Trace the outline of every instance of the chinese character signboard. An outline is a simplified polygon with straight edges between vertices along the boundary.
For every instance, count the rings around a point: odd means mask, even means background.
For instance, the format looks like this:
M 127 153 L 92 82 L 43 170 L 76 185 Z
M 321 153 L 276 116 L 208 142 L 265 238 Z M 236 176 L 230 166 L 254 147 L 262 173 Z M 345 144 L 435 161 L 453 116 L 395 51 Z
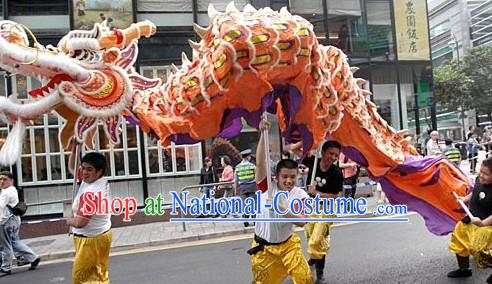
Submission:
M 394 9 L 396 34 L 398 57 L 399 60 L 430 60 L 430 52 L 428 32 L 428 22 L 426 4 L 425 0 L 394 0 Z
M 99 23 L 107 19 L 108 26 L 115 28 L 127 28 L 133 21 L 133 11 L 132 0 L 121 0 L 117 1 L 105 0 L 72 0 L 73 6 L 72 12 L 73 14 L 73 29 L 92 29 L 94 23 L 98 22 Z

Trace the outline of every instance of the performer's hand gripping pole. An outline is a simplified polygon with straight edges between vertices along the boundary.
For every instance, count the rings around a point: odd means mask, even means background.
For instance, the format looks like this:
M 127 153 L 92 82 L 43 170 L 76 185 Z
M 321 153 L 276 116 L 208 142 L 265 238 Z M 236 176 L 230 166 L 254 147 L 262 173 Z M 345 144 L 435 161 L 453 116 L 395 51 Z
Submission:
M 452 192 L 452 193 L 456 199 L 458 203 L 459 203 L 466 213 L 470 219 L 473 219 L 474 216 L 473 215 L 469 209 L 465 204 L 462 199 L 460 199 L 458 195 L 454 192 Z
M 323 142 L 321 143 L 320 143 L 314 155 L 314 162 L 313 167 L 311 172 L 311 176 L 310 185 L 315 185 L 315 175 L 317 170 L 318 162 L 319 157 L 322 146 L 324 142 Z

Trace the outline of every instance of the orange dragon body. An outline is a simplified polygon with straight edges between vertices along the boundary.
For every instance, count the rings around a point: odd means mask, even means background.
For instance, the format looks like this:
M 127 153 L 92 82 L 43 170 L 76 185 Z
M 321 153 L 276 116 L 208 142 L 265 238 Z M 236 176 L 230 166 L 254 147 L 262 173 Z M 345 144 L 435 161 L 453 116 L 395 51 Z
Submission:
M 61 40 L 57 48 L 27 48 L 25 29 L 10 21 L 0 22 L 0 46 L 9 48 L 0 50 L 0 66 L 10 71 L 49 80 L 47 85 L 31 92 L 44 108 L 33 111 L 27 104 L 13 111 L 13 101 L 0 98 L 0 110 L 6 119 L 20 124 L 53 108 L 68 121 L 62 133 L 62 140 L 65 145 L 72 136 L 81 141 L 87 140 L 98 119 L 105 122 L 107 134 L 113 142 L 118 140 L 117 128 L 120 115 L 141 126 L 142 130 L 153 133 L 159 137 L 162 143 L 195 143 L 215 136 L 232 137 L 240 132 L 243 118 L 252 126 L 258 126 L 262 112 L 268 111 L 276 114 L 283 134 L 287 141 L 301 139 L 306 153 L 318 146 L 327 136 L 340 142 L 346 154 L 368 170 L 370 177 L 380 182 L 392 203 L 403 203 L 423 216 L 430 231 L 436 234 L 448 234 L 463 215 L 452 194 L 464 195 L 469 185 L 468 177 L 447 160 L 437 157 L 422 158 L 404 137 L 405 131 L 396 131 L 383 120 L 370 100 L 370 92 L 361 88 L 365 80 L 355 78 L 344 53 L 336 47 L 319 45 L 310 22 L 283 9 L 278 13 L 268 8 L 257 10 L 249 5 L 239 12 L 231 3 L 223 14 L 209 6 L 210 27 L 205 28 L 194 26 L 201 39 L 200 43 L 190 42 L 195 52 L 192 62 L 184 54 L 181 68 L 176 68 L 166 84 L 139 76 L 132 67 L 138 51 L 136 41 L 141 35 L 150 36 L 155 32 L 155 26 L 148 22 L 136 24 L 126 30 L 110 30 L 101 25 L 90 31 L 73 31 Z

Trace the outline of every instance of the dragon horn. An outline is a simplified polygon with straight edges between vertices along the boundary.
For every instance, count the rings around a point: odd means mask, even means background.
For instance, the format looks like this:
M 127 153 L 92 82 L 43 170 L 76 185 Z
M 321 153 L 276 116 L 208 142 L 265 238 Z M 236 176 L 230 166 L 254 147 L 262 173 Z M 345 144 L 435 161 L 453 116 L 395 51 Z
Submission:
M 182 65 L 185 66 L 189 65 L 191 62 L 188 58 L 185 52 L 182 52 Z
M 397 135 L 402 137 L 406 135 L 409 131 L 408 129 L 405 129 L 397 131 L 396 135 L 397 133 Z
M 243 11 L 246 13 L 253 13 L 257 12 L 257 8 L 256 10 L 251 4 L 247 4 L 247 6 L 246 4 Z
M 173 72 L 174 74 L 174 72 L 178 72 L 178 70 L 179 70 L 177 66 L 173 63 L 171 66 L 172 66 Z
M 369 91 L 364 89 L 363 88 L 362 93 L 365 97 L 368 97 L 372 95 L 373 94 Z
M 365 84 L 366 80 L 361 78 L 357 78 L 356 81 L 357 85 L 360 87 L 361 87 Z
M 353 73 L 355 73 L 360 69 L 357 67 L 350 67 L 350 71 Z
M 286 8 L 285 6 L 281 8 L 279 12 L 280 15 L 282 16 L 291 17 L 291 15 L 287 8 L 287 6 Z
M 210 19 L 211 23 L 213 19 L 217 16 L 221 15 L 223 13 L 218 12 L 214 7 L 212 3 L 210 3 L 208 7 L 208 15 Z
M 194 24 L 194 31 L 201 37 L 199 38 L 204 38 L 204 37 L 206 34 L 210 29 L 210 27 L 206 28 L 204 28 L 198 25 L 199 24 Z
M 189 39 L 188 42 L 191 48 L 196 51 L 200 51 L 201 46 L 202 45 L 198 43 L 193 41 L 194 40 Z
M 227 4 L 225 12 L 229 14 L 232 13 L 239 13 L 239 11 L 235 6 L 233 1 L 231 1 L 230 3 L 229 1 L 229 4 Z

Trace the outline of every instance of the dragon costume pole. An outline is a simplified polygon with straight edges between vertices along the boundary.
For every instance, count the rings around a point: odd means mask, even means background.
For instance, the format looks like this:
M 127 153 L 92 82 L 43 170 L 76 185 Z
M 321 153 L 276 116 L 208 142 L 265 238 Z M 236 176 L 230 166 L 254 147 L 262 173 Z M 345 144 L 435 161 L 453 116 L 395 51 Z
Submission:
M 72 153 L 75 155 L 73 179 L 72 198 L 72 202 L 71 204 L 73 205 L 76 196 L 78 191 L 78 185 L 77 181 L 78 175 L 79 162 L 79 158 L 82 146 L 81 144 L 77 143 L 75 137 L 73 138 L 75 142 L 76 143 L 75 148 L 75 153 Z M 72 232 L 72 228 L 73 227 L 69 226 L 69 234 L 73 233 Z
M 266 164 L 266 165 L 267 187 L 269 199 L 273 198 L 273 194 L 271 191 L 272 187 L 271 186 L 271 179 L 272 175 L 271 170 L 270 154 L 269 135 L 269 130 L 264 128 L 263 132 L 264 138 L 264 144 Z M 265 111 L 263 114 L 263 120 L 268 121 L 267 113 Z
M 317 170 L 317 166 L 320 153 L 319 155 L 319 153 L 321 150 L 323 143 L 320 143 L 314 155 L 314 162 L 311 176 L 310 185 L 314 185 L 315 178 L 315 174 Z

